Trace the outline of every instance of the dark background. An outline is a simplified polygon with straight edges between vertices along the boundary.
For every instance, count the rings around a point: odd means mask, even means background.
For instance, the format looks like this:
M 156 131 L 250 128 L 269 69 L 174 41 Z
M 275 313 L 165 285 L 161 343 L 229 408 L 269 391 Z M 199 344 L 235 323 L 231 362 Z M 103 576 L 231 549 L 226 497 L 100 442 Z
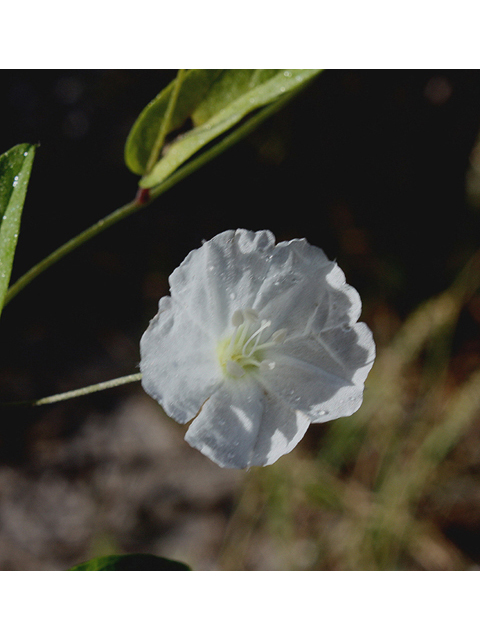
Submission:
M 470 154 L 480 128 L 480 72 L 475 70 L 395 71 L 362 71 L 336 70 L 324 72 L 301 95 L 249 137 L 159 198 L 149 207 L 114 226 L 49 269 L 8 305 L 0 320 L 0 398 L 5 401 L 35 398 L 125 375 L 138 370 L 138 340 L 155 311 L 159 297 L 168 292 L 167 277 L 191 249 L 226 228 L 271 229 L 279 240 L 303 236 L 337 260 L 361 295 L 366 315 L 383 306 L 400 320 L 422 300 L 447 287 L 480 240 L 479 212 L 466 204 L 465 179 Z M 123 166 L 123 147 L 128 131 L 144 106 L 175 76 L 175 70 L 62 70 L 54 71 L 2 71 L 0 152 L 22 142 L 39 143 L 25 206 L 12 280 L 74 235 L 134 197 L 138 179 Z M 92 411 L 108 416 L 131 389 L 123 388 L 76 400 L 59 407 L 3 409 L 0 415 L 0 460 L 4 469 L 15 469 L 34 478 L 45 473 L 45 466 L 38 467 L 38 441 L 57 444 L 73 438 Z M 81 551 L 66 550 L 57 564 L 36 564 L 29 556 L 8 568 L 62 568 Z M 133 542 L 126 549 L 139 550 Z

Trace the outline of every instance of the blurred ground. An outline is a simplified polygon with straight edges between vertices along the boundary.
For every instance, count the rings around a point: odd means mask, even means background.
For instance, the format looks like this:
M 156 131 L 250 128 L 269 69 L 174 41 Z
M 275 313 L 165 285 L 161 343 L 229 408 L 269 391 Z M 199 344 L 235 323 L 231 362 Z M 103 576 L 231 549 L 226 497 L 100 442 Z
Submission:
M 477 568 L 480 561 L 480 426 L 475 406 L 456 396 L 480 366 L 480 300 L 474 289 L 462 298 L 443 324 L 423 319 L 415 325 L 406 321 L 417 306 L 448 288 L 479 245 L 480 221 L 474 147 L 480 125 L 480 71 L 327 71 L 295 101 L 246 140 L 160 198 L 147 209 L 102 234 L 38 278 L 9 305 L 0 319 L 0 400 L 36 398 L 132 373 L 138 368 L 138 341 L 167 286 L 167 276 L 200 241 L 228 228 L 271 228 L 279 240 L 303 236 L 337 260 L 364 300 L 364 320 L 372 327 L 382 357 L 367 386 L 365 407 L 354 420 L 312 427 L 300 448 L 271 468 L 247 473 L 221 470 L 183 442 L 184 429 L 168 420 L 137 384 L 50 407 L 3 409 L 0 415 L 0 570 L 62 570 L 93 555 L 112 552 L 153 552 L 189 562 L 199 570 L 363 569 L 448 570 Z M 123 143 L 138 113 L 174 75 L 174 71 L 96 70 L 2 71 L 0 151 L 22 142 L 40 142 L 29 188 L 12 280 L 66 240 L 134 196 L 137 181 L 123 166 Z M 446 423 L 436 442 L 435 468 L 422 442 Z M 398 478 L 411 489 L 405 504 L 399 499 Z M 445 306 L 437 305 L 435 318 L 442 316 Z
M 146 549 L 157 554 L 189 562 L 199 570 L 214 570 L 225 522 L 242 473 L 222 470 L 184 445 L 182 429 L 163 416 L 154 402 L 141 392 L 130 393 L 112 410 L 106 413 L 92 411 L 75 434 L 69 439 L 47 437 L 39 432 L 34 440 L 30 464 L 15 468 L 4 466 L 1 471 L 0 540 L 1 570 L 63 569 L 78 563 L 82 559 L 119 551 Z M 45 416 L 48 423 L 53 417 Z

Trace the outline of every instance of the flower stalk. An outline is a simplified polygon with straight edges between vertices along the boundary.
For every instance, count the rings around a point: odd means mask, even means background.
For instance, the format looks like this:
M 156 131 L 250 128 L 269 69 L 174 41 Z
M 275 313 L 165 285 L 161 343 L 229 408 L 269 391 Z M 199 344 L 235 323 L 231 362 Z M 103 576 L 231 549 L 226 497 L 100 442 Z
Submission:
M 52 404 L 62 401 L 86 395 L 100 391 L 135 382 L 140 381 L 142 377 L 142 373 L 137 373 L 110 380 L 62 393 L 56 394 L 32 401 L 9 402 L 2 406 L 18 406 L 22 405 L 37 406 Z

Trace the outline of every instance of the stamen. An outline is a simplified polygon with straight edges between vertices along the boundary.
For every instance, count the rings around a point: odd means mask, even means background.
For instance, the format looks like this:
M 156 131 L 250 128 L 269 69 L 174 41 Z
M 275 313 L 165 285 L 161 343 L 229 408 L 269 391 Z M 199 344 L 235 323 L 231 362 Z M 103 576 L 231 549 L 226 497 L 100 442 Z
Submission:
M 245 375 L 249 368 L 256 368 L 264 372 L 272 370 L 275 366 L 275 362 L 267 360 L 261 360 L 263 349 L 277 345 L 285 340 L 287 333 L 285 329 L 276 330 L 270 338 L 262 342 L 262 335 L 266 328 L 271 325 L 271 320 L 260 320 L 258 313 L 251 307 L 234 311 L 231 317 L 232 333 L 229 339 L 223 345 L 219 354 L 220 361 L 226 373 L 232 377 L 239 378 Z
M 260 327 L 252 334 L 243 347 L 242 352 L 245 355 L 247 355 L 246 350 L 251 341 L 255 338 L 257 338 L 255 342 L 248 355 L 250 355 L 254 352 L 258 345 L 259 339 L 260 341 L 260 336 L 264 329 L 271 325 L 271 321 L 262 320 Z
M 244 322 L 244 313 L 240 310 L 236 310 L 232 315 L 231 322 L 233 326 L 238 327 Z
M 234 346 L 236 339 L 238 331 L 238 325 L 234 330 L 231 337 L 227 351 L 227 353 L 232 353 L 234 349 Z

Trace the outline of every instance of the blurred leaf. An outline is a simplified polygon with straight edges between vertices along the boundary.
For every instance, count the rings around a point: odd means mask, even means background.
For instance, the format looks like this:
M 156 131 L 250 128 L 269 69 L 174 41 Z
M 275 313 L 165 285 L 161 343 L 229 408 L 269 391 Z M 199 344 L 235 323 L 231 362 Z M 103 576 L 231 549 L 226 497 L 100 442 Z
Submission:
M 149 158 L 166 113 L 171 95 L 174 89 L 176 80 L 174 80 L 144 108 L 131 130 L 127 139 L 125 149 L 125 161 L 128 168 L 134 173 L 141 175 L 145 175 Z M 199 104 L 205 96 L 214 80 L 219 76 L 221 70 L 190 69 L 186 72 L 166 134 L 181 127 Z
M 93 559 L 69 569 L 71 571 L 187 571 L 191 569 L 186 564 L 150 554 L 127 554 L 125 555 L 111 555 Z
M 5 297 L 8 287 L 20 226 L 21 217 L 35 152 L 35 145 L 21 144 L 12 148 L 0 156 L 0 315 L 2 310 Z
M 139 185 L 144 188 L 151 188 L 161 183 L 188 159 L 213 140 L 233 127 L 251 113 L 300 88 L 318 74 L 321 70 L 247 70 L 237 69 L 235 70 L 224 70 L 214 78 L 209 77 L 210 85 L 203 93 L 200 100 L 190 99 L 189 105 L 191 109 L 189 113 L 184 109 L 181 116 L 191 117 L 194 128 L 177 138 L 164 152 L 164 156 L 158 161 L 149 174 L 144 176 Z M 151 136 L 145 142 L 149 147 L 142 157 L 147 159 L 153 142 Z M 188 78 L 185 78 L 178 101 L 181 102 L 181 97 Z M 174 114 L 170 130 L 174 129 L 173 122 L 177 121 Z M 153 122 L 150 122 L 150 131 L 154 131 Z M 153 111 L 149 115 L 149 120 L 153 120 Z M 157 123 L 155 131 L 159 130 Z M 142 167 L 146 166 L 146 159 Z

